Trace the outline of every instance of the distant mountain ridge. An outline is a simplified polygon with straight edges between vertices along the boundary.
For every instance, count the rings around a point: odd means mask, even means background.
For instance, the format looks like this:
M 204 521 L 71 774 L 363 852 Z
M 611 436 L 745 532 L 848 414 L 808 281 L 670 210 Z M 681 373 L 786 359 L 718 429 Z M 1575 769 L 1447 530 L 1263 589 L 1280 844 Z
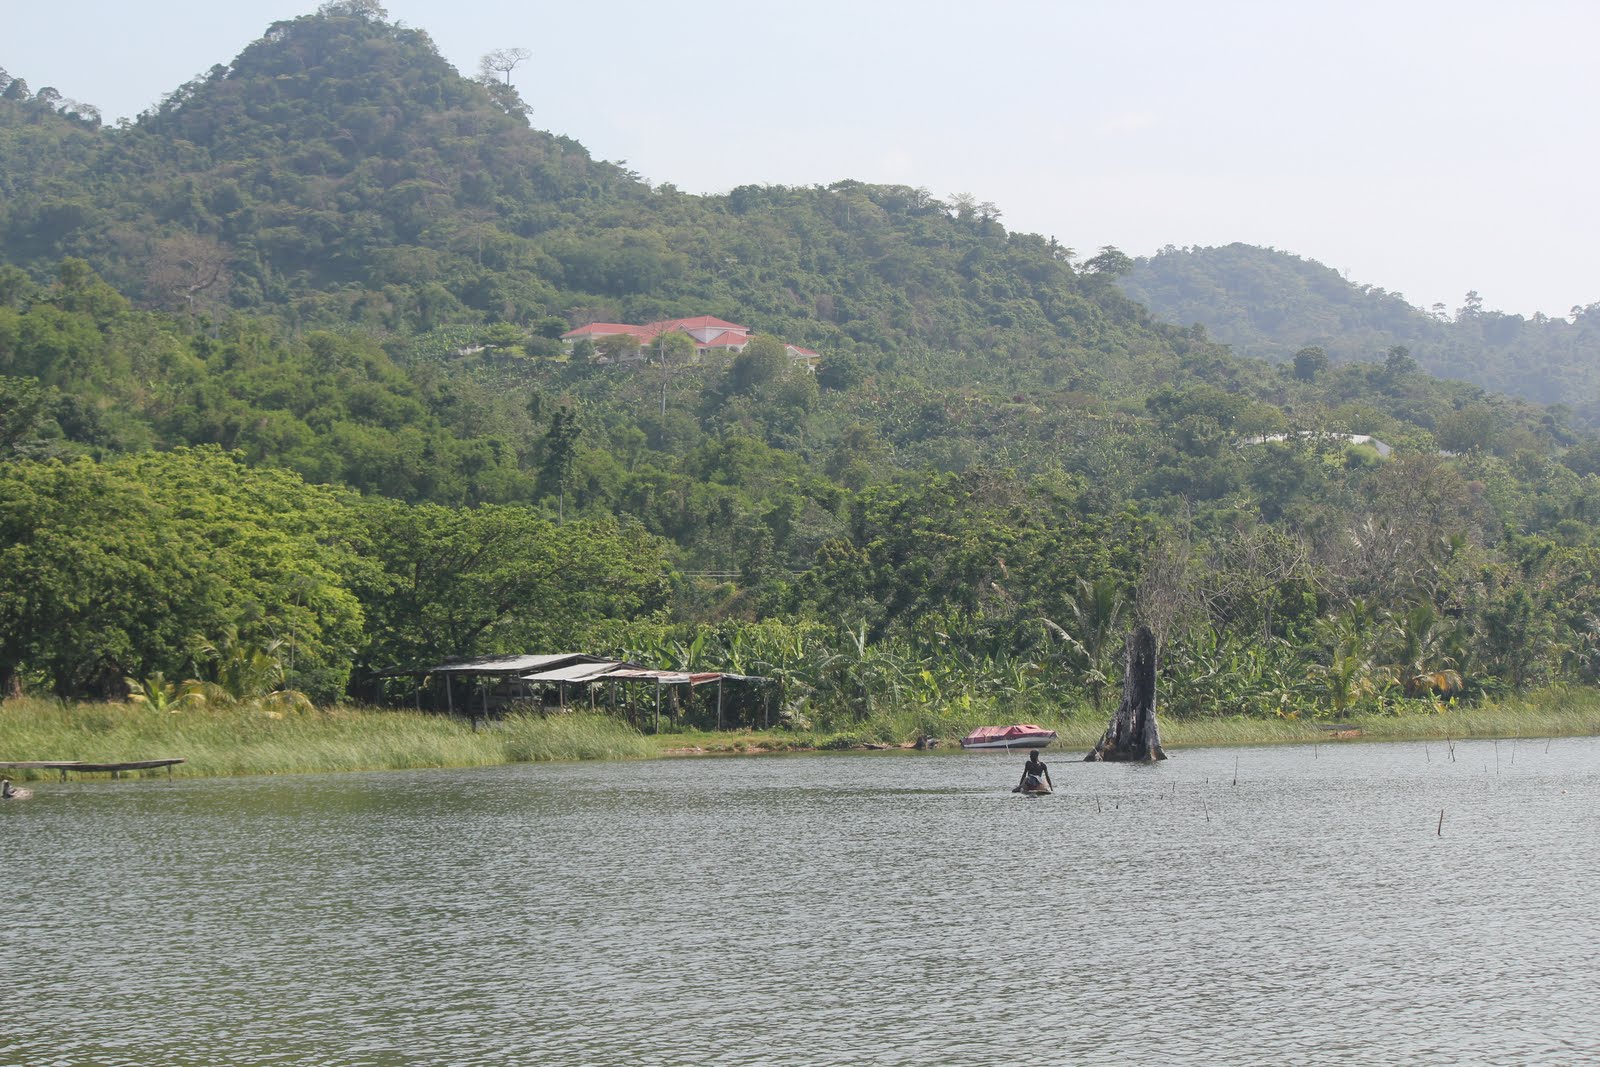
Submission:
M 1600 413 L 1600 302 L 1578 310 L 1572 320 L 1512 315 L 1486 310 L 1473 293 L 1453 315 L 1427 312 L 1378 287 L 1354 284 L 1319 262 L 1274 249 L 1238 243 L 1218 247 L 1170 248 L 1135 262 L 1135 269 L 1121 279 L 1122 290 L 1162 319 L 1180 325 L 1202 324 L 1213 339 L 1229 344 L 1237 353 L 1283 363 L 1307 345 L 1322 348 L 1334 363 L 1382 362 L 1390 348 L 1401 346 L 1426 371 L 1545 403 L 1567 403 L 1591 419 Z

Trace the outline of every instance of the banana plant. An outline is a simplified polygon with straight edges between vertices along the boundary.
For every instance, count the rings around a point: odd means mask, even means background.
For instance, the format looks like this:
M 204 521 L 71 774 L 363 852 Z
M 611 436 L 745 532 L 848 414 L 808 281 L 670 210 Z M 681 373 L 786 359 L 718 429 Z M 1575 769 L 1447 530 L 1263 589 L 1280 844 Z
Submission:
M 843 628 L 841 647 L 825 656 L 818 668 L 816 694 L 819 702 L 855 720 L 865 719 L 881 701 L 886 700 L 892 705 L 899 703 L 908 685 L 903 658 L 894 648 L 875 645 L 867 639 L 867 623 L 863 619 L 858 626 Z

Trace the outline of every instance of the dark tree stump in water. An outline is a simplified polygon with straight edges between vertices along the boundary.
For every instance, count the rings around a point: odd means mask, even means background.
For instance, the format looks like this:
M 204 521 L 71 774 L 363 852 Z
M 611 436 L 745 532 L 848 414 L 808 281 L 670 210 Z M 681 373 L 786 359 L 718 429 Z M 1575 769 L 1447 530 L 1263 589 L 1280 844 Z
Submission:
M 1141 626 L 1126 639 L 1126 665 L 1122 700 L 1101 740 L 1085 758 L 1085 762 L 1098 761 L 1148 762 L 1167 759 L 1161 746 L 1156 718 L 1156 656 L 1154 636 L 1148 627 Z

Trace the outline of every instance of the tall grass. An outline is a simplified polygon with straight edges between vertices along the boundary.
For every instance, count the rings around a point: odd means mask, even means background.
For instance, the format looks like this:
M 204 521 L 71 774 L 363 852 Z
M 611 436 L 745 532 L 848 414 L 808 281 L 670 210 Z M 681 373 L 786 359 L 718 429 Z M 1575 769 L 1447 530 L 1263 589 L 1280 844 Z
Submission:
M 1328 740 L 1333 730 L 1354 730 L 1364 739 L 1411 740 L 1452 737 L 1496 737 L 1600 734 L 1600 690 L 1551 689 L 1512 700 L 1475 706 L 1453 706 L 1432 715 L 1422 710 L 1354 717 L 1338 724 L 1319 723 L 1309 718 L 1246 716 L 1160 716 L 1159 725 L 1164 747 L 1305 743 Z M 867 744 L 906 744 L 920 736 L 936 738 L 944 746 L 954 746 L 973 726 L 1028 721 L 1057 731 L 1059 748 L 1090 750 L 1106 730 L 1114 706 L 1098 711 L 1085 705 L 1054 708 L 978 704 L 961 709 L 905 707 L 878 713 L 845 730 L 806 732 L 803 748 L 848 749 Z M 768 747 L 759 739 L 747 736 L 745 748 Z M 697 746 L 716 750 L 715 740 L 699 742 Z
M 1600 734 L 1600 691 L 1567 687 L 1555 687 L 1523 696 L 1466 707 L 1455 707 L 1437 715 L 1389 716 L 1363 717 L 1353 722 L 1366 737 L 1389 739 L 1417 739 L 1478 737 L 1589 736 Z
M 505 762 L 533 762 L 575 760 L 641 758 L 653 755 L 656 749 L 634 728 L 605 714 L 584 712 L 549 717 L 534 715 L 520 715 L 509 717 L 497 726 Z
M 0 703 L 0 761 L 65 760 L 116 762 L 176 757 L 185 759 L 172 773 L 189 776 L 254 775 L 357 770 L 478 766 L 530 761 L 633 758 L 650 755 L 653 749 L 637 731 L 604 715 L 516 716 L 475 729 L 465 721 L 410 711 L 343 707 L 304 713 L 267 711 L 250 705 L 192 708 L 173 713 L 135 704 L 74 704 L 24 699 Z M 15 779 L 55 773 L 20 770 L 8 774 Z

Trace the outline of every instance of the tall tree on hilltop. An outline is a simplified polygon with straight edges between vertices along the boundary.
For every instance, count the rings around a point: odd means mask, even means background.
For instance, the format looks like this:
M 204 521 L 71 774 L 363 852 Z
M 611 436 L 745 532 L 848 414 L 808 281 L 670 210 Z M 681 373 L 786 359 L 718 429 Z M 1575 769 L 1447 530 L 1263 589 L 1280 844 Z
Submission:
M 373 21 L 387 20 L 388 12 L 377 0 L 328 0 L 318 8 L 318 15 L 326 17 L 355 17 Z
M 509 86 L 511 82 L 511 72 L 518 66 L 530 58 L 532 53 L 527 48 L 517 47 L 506 49 L 498 49 L 490 52 L 483 56 L 480 62 L 480 74 L 486 80 L 491 80 L 491 75 L 495 73 L 504 74 L 504 84 Z
M 1084 262 L 1084 269 L 1088 272 L 1113 278 L 1121 277 L 1133 271 L 1134 263 L 1131 258 L 1114 246 L 1109 245 L 1102 247 L 1098 254 Z

